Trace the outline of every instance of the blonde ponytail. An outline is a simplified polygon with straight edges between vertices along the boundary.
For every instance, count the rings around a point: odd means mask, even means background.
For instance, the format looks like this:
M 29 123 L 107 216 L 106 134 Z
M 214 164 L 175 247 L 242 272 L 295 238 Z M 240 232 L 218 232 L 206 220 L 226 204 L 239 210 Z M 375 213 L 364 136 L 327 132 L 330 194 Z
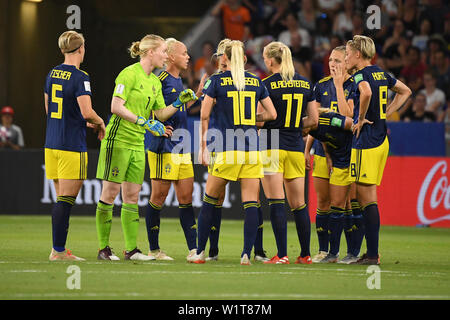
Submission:
M 291 52 L 289 48 L 285 44 L 284 46 L 280 48 L 282 53 L 281 55 L 281 59 L 280 72 L 282 79 L 287 82 L 292 80 L 294 76 L 295 72 L 294 66 L 293 64 Z
M 225 45 L 225 53 L 230 61 L 230 65 L 231 73 L 234 85 L 239 92 L 245 89 L 245 81 L 244 58 L 245 60 L 244 53 L 244 44 L 240 41 L 235 40 L 231 41 Z
M 132 58 L 136 58 L 136 57 L 140 56 L 140 51 L 139 47 L 140 45 L 140 41 L 136 41 L 135 43 L 134 41 L 129 49 L 130 54 Z
M 157 35 L 156 35 L 151 34 L 144 37 L 139 41 L 133 42 L 130 48 L 128 49 L 132 58 L 142 57 L 145 56 L 150 49 L 154 50 L 155 49 L 159 47 L 165 40 L 161 37 Z
M 293 79 L 295 72 L 291 52 L 288 46 L 280 42 L 272 42 L 265 46 L 264 51 L 266 57 L 270 59 L 273 58 L 276 63 L 280 65 L 280 75 L 284 81 L 290 81 Z

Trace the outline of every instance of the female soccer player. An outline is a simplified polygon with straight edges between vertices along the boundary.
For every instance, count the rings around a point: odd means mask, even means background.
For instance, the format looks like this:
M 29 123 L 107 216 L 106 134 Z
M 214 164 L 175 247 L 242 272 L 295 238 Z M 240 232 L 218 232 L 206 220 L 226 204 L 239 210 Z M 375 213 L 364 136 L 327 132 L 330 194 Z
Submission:
M 267 133 L 267 148 L 261 145 L 264 165 L 264 176 L 262 183 L 265 195 L 269 203 L 272 226 L 276 241 L 278 252 L 272 259 L 263 263 L 278 264 L 289 264 L 287 252 L 287 224 L 284 201 L 286 192 L 287 199 L 295 220 L 301 251 L 295 263 L 310 264 L 310 221 L 304 195 L 305 172 L 304 149 L 302 130 L 317 124 L 318 115 L 317 109 L 313 103 L 313 89 L 309 81 L 295 72 L 290 50 L 286 45 L 280 42 L 272 42 L 264 48 L 263 55 L 265 66 L 273 74 L 262 81 L 267 89 L 277 111 L 277 120 L 265 122 L 261 134 Z
M 215 206 L 212 221 L 212 225 L 209 237 L 209 254 L 205 261 L 213 261 L 218 260 L 218 255 L 219 251 L 218 244 L 220 231 L 222 212 L 222 206 L 225 196 L 225 185 L 219 195 L 217 205 Z M 263 213 L 258 199 L 258 229 L 254 247 L 254 260 L 263 262 L 268 260 L 263 247 Z M 224 51 L 225 45 L 231 41 L 230 39 L 226 38 L 219 42 L 215 55 L 217 59 L 218 67 L 218 72 L 226 72 L 228 59 L 224 55 Z M 215 128 L 216 117 L 219 116 L 213 107 L 211 114 L 210 119 L 215 121 L 210 121 L 209 126 L 210 129 Z M 211 174 L 211 169 L 212 169 L 215 157 L 215 152 L 210 152 L 210 161 L 208 167 L 208 174 Z M 201 163 L 202 156 L 199 152 L 199 158 Z
M 49 257 L 50 261 L 61 260 L 70 260 L 81 261 L 85 259 L 72 255 L 65 247 L 69 225 L 70 212 L 81 187 L 87 176 L 87 161 L 86 126 L 98 131 L 98 137 L 101 141 L 105 134 L 105 124 L 92 108 L 90 83 L 89 74 L 79 69 L 85 55 L 84 36 L 74 31 L 66 31 L 58 38 L 58 45 L 64 57 L 64 62 L 51 70 L 46 78 L 44 100 L 47 117 L 47 123 L 45 147 L 45 165 L 47 179 L 53 179 L 57 197 L 57 203 L 53 206 L 52 219 L 53 247 Z
M 359 105 L 354 106 L 358 112 L 358 118 L 353 130 L 354 135 L 351 154 L 351 165 L 350 172 L 351 180 L 356 182 L 357 198 L 361 206 L 365 224 L 365 235 L 367 247 L 367 252 L 355 263 L 360 264 L 380 264 L 378 249 L 379 241 L 380 219 L 377 203 L 377 186 L 381 183 L 383 172 L 388 155 L 389 147 L 387 136 L 386 118 L 400 107 L 411 94 L 411 90 L 400 81 L 393 78 L 386 72 L 370 62 L 375 54 L 375 46 L 373 40 L 365 36 L 357 35 L 348 41 L 346 47 L 346 64 L 350 69 L 354 67 L 358 70 L 353 76 L 359 95 Z M 390 105 L 386 107 L 388 89 L 393 90 L 396 94 Z
M 109 239 L 112 219 L 113 201 L 122 189 L 122 200 L 121 219 L 125 242 L 125 260 L 154 260 L 153 256 L 143 255 L 137 247 L 137 235 L 139 224 L 138 197 L 144 177 L 145 165 L 144 134 L 146 130 L 156 136 L 171 135 L 171 130 L 156 120 L 147 120 L 150 116 L 152 109 L 160 121 L 168 120 L 184 103 L 197 98 L 191 89 L 183 90 L 171 106 L 166 107 L 161 88 L 161 83 L 157 76 L 151 72 L 156 68 L 162 68 L 167 59 L 167 45 L 162 37 L 155 35 L 147 35 L 139 41 L 134 42 L 130 48 L 130 53 L 132 58 L 140 57 L 140 61 L 127 67 L 120 72 L 116 80 L 111 106 L 112 116 L 106 129 L 106 134 L 101 146 L 97 170 L 97 178 L 103 180 L 103 186 L 96 212 L 97 231 L 100 249 L 97 259 L 106 260 L 119 260 L 111 251 L 109 244 Z
M 166 137 L 153 137 L 149 145 L 148 158 L 151 182 L 151 195 L 146 212 L 146 221 L 150 250 L 149 255 L 154 256 L 156 260 L 174 260 L 160 249 L 159 242 L 160 220 L 160 213 L 171 186 L 173 184 L 179 204 L 179 216 L 181 225 L 184 232 L 190 256 L 195 254 L 197 245 L 197 235 L 195 217 L 192 202 L 194 175 L 191 157 L 190 143 L 186 145 L 180 136 L 179 140 Z M 190 58 L 185 44 L 172 38 L 166 39 L 168 50 L 168 60 L 166 70 L 161 72 L 159 77 L 165 102 L 168 105 L 175 101 L 180 93 L 184 90 L 180 72 L 187 69 L 188 63 Z M 187 104 L 183 104 L 176 113 L 163 123 L 174 129 L 187 129 Z
M 207 149 L 207 139 L 209 120 L 214 101 L 216 99 L 215 109 L 221 116 L 217 117 L 216 128 L 222 134 L 216 134 L 213 146 L 208 148 L 215 148 L 215 160 L 207 180 L 202 208 L 198 218 L 198 243 L 197 254 L 189 260 L 195 263 L 205 263 L 204 251 L 211 227 L 214 207 L 217 203 L 220 193 L 228 182 L 239 180 L 241 185 L 241 196 L 245 212 L 244 229 L 244 247 L 241 256 L 241 265 L 250 265 L 250 254 L 255 242 L 258 225 L 258 214 L 257 205 L 259 180 L 263 175 L 263 169 L 258 148 L 258 139 L 256 121 L 268 121 L 276 118 L 276 112 L 266 89 L 259 78 L 249 73 L 244 71 L 244 47 L 241 41 L 231 41 L 225 45 L 224 55 L 227 60 L 227 71 L 213 75 L 207 82 L 204 89 L 205 94 L 201 111 L 201 121 L 202 133 L 201 142 L 202 164 L 209 165 L 209 153 Z M 263 112 L 257 114 L 257 107 L 258 101 L 262 104 Z
M 335 233 L 331 234 L 329 228 L 330 222 L 334 230 L 339 230 L 344 219 L 347 231 L 351 229 L 351 215 L 345 212 L 346 202 L 341 203 L 342 197 L 347 195 L 349 182 L 347 176 L 344 165 L 345 164 L 349 165 L 349 159 L 341 159 L 339 162 L 339 167 L 333 167 L 332 160 L 325 151 L 320 141 L 316 141 L 310 134 L 306 144 L 305 153 L 308 169 L 310 166 L 310 151 L 314 142 L 314 155 L 313 178 L 314 186 L 317 196 L 316 227 L 319 243 L 319 253 L 311 259 L 314 262 L 337 262 L 336 244 L 335 241 L 340 237 L 341 232 L 337 231 L 339 237 Z M 335 47 L 331 53 L 329 59 L 329 67 L 332 75 L 319 80 L 314 89 L 314 94 L 317 107 L 328 108 L 333 111 L 349 117 L 353 117 L 353 98 L 354 84 L 353 80 L 347 72 L 345 65 L 345 46 Z M 334 239 L 333 246 L 333 253 L 325 260 L 327 256 L 330 237 Z M 346 237 L 348 244 L 351 244 L 350 237 Z M 331 170 L 333 178 L 329 179 Z

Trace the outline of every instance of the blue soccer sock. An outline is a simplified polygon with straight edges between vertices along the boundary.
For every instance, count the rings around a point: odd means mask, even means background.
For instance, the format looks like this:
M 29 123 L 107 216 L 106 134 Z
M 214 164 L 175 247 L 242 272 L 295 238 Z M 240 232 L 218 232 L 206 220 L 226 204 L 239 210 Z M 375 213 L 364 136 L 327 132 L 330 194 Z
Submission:
M 343 228 L 343 222 L 345 209 L 337 207 L 331 206 L 329 221 L 329 226 L 330 252 L 331 254 L 336 255 L 339 253 L 340 241 Z
M 300 257 L 310 256 L 310 243 L 311 229 L 310 220 L 307 205 L 305 204 L 297 208 L 291 210 L 294 215 L 297 233 L 301 249 Z
M 367 249 L 367 256 L 370 258 L 374 258 L 378 257 L 379 236 L 380 226 L 380 219 L 378 207 L 376 202 L 367 205 L 362 209 L 363 213 L 365 228 L 365 234 Z
M 330 213 L 330 211 L 317 208 L 316 215 L 316 231 L 318 238 L 319 247 L 319 251 L 321 251 L 328 252 L 329 248 L 328 222 Z
M 347 248 L 347 254 L 351 254 L 354 251 L 353 246 L 354 241 L 353 240 L 353 214 L 351 209 L 345 211 L 344 216 L 343 227 L 346 240 Z
M 53 249 L 59 252 L 65 251 L 65 246 L 67 238 L 68 230 L 69 226 L 70 212 L 75 202 L 76 197 L 70 196 L 57 196 L 57 203 L 53 206 L 52 213 L 52 229 L 53 245 Z
M 212 218 L 212 225 L 209 236 L 209 240 L 210 244 L 209 249 L 209 256 L 212 257 L 217 256 L 219 251 L 218 246 L 219 239 L 222 214 L 222 205 L 216 205 L 214 208 L 214 212 Z
M 360 206 L 356 198 L 351 200 L 353 216 L 352 237 L 352 255 L 357 256 L 359 255 L 362 244 L 365 234 L 365 227 L 363 218 Z
M 242 252 L 241 257 L 245 254 L 250 258 L 253 247 L 255 243 L 257 233 L 258 225 L 258 203 L 255 201 L 248 201 L 243 203 L 245 215 L 244 224 L 244 247 Z
M 160 213 L 163 206 L 154 205 L 150 200 L 146 210 L 146 222 L 147 232 L 150 250 L 156 250 L 160 248 L 159 245 L 160 218 Z
M 264 254 L 263 243 L 263 226 L 264 228 L 263 219 L 263 211 L 262 211 L 260 203 L 257 204 L 258 216 L 258 226 L 257 233 L 255 241 L 254 248 L 255 256 L 258 252 L 258 254 Z
M 274 234 L 276 242 L 277 248 L 277 254 L 279 258 L 287 257 L 287 219 L 285 209 L 285 199 L 268 199 L 270 211 L 270 216 L 272 227 Z
M 217 205 L 218 199 L 210 196 L 205 193 L 203 200 L 203 204 L 198 217 L 198 239 L 197 254 L 199 254 L 205 250 L 206 245 L 211 229 L 213 218 L 215 206 Z
M 197 226 L 195 220 L 195 216 L 193 208 L 191 203 L 186 204 L 179 204 L 180 223 L 183 229 L 186 240 L 187 245 L 189 250 L 195 249 L 197 246 Z

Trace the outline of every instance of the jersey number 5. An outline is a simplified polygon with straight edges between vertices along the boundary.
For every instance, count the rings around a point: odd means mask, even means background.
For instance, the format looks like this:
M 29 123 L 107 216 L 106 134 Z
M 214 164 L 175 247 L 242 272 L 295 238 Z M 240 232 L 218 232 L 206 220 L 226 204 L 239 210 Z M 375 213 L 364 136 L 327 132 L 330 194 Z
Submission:
M 252 91 L 227 91 L 227 97 L 231 97 L 233 101 L 233 113 L 234 125 L 256 125 L 256 106 L 255 104 L 256 92 Z M 246 105 L 250 107 L 250 118 L 246 118 L 245 112 L 246 102 L 246 98 L 250 99 L 250 103 Z
M 51 112 L 51 118 L 61 119 L 62 117 L 63 102 L 63 98 L 59 97 L 56 96 L 56 92 L 58 91 L 62 92 L 62 85 L 58 84 L 53 84 L 52 87 L 52 102 L 57 104 L 57 108 L 58 107 L 56 112 Z
M 380 86 L 379 89 L 379 93 L 380 115 L 380 119 L 386 119 L 386 109 L 388 93 L 388 87 L 386 86 Z
M 302 110 L 303 102 L 303 94 L 295 93 L 297 94 L 283 94 L 281 98 L 287 102 L 286 109 L 285 127 L 290 127 L 291 117 L 292 104 L 293 100 L 297 100 L 297 110 L 295 120 L 295 128 L 298 128 L 300 124 Z

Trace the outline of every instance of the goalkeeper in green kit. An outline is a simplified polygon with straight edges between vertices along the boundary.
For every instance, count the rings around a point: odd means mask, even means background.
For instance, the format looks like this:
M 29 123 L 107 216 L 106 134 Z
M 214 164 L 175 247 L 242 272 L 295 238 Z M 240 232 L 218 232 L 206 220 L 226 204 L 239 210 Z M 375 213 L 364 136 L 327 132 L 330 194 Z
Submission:
M 171 136 L 173 128 L 167 127 L 157 120 L 149 120 L 152 110 L 162 122 L 169 118 L 185 103 L 198 98 L 191 89 L 184 90 L 173 104 L 166 107 L 161 88 L 161 83 L 157 76 L 151 72 L 156 68 L 162 68 L 167 59 L 167 45 L 162 37 L 155 35 L 148 35 L 139 41 L 133 43 L 129 50 L 132 58 L 140 57 L 140 61 L 125 68 L 117 75 L 111 106 L 112 116 L 106 129 L 106 133 L 101 145 L 97 170 L 97 178 L 103 180 L 102 191 L 96 212 L 96 223 L 99 245 L 98 260 L 120 260 L 111 250 L 109 243 L 114 202 L 117 195 L 122 190 L 121 222 L 125 241 L 125 249 L 124 256 L 125 260 L 137 260 L 144 261 L 156 259 L 154 257 L 145 255 L 137 248 L 137 236 L 139 225 L 138 198 L 144 178 L 146 162 L 145 160 L 144 137 L 146 130 L 157 136 Z

